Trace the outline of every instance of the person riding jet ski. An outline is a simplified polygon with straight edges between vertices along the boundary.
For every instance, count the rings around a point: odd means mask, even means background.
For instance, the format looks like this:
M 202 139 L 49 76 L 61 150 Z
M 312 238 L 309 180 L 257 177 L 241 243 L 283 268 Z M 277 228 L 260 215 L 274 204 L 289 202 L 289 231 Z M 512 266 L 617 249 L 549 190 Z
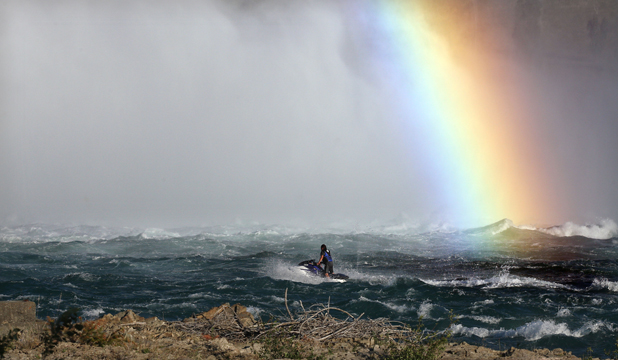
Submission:
M 321 247 L 321 254 L 320 259 L 317 263 L 319 267 L 321 263 L 324 263 L 324 270 L 323 270 L 326 277 L 330 277 L 329 274 L 333 274 L 334 273 L 333 266 L 333 260 L 329 250 L 327 250 L 326 244 L 322 244 Z

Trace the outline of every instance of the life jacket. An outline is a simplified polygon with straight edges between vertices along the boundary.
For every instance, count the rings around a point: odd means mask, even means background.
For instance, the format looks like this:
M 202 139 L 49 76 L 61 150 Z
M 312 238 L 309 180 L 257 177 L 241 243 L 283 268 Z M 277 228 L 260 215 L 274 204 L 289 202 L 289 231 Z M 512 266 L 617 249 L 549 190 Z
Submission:
M 326 261 L 331 262 L 332 262 L 332 258 L 330 254 L 330 250 L 326 250 L 325 252 L 324 250 L 324 256 L 326 260 Z

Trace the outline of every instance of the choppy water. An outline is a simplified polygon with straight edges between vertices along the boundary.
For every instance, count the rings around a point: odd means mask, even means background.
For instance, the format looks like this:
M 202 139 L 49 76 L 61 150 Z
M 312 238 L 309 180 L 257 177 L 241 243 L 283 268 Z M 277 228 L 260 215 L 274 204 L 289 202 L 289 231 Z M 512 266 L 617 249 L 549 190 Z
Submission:
M 285 288 L 293 309 L 300 309 L 300 304 L 331 303 L 350 312 L 372 318 L 385 317 L 414 324 L 421 315 L 429 328 L 443 329 L 450 326 L 448 317 L 450 309 L 459 319 L 452 327 L 456 339 L 493 347 L 519 346 L 524 348 L 559 347 L 581 355 L 590 346 L 597 356 L 614 349 L 618 333 L 618 241 L 615 222 L 609 222 L 596 227 L 578 227 L 571 224 L 551 229 L 515 228 L 506 220 L 486 228 L 461 231 L 447 230 L 424 232 L 402 228 L 383 228 L 357 232 L 292 230 L 274 227 L 229 227 L 159 230 L 112 229 L 100 227 L 59 227 L 36 225 L 1 228 L 0 233 L 0 300 L 29 299 L 38 303 L 38 317 L 55 316 L 72 306 L 80 307 L 86 316 L 92 318 L 130 308 L 142 314 L 176 320 L 227 302 L 245 304 L 256 316 L 283 315 Z M 350 275 L 350 281 L 337 283 L 309 276 L 295 266 L 300 261 L 317 257 L 321 243 L 327 244 L 335 260 L 335 271 Z

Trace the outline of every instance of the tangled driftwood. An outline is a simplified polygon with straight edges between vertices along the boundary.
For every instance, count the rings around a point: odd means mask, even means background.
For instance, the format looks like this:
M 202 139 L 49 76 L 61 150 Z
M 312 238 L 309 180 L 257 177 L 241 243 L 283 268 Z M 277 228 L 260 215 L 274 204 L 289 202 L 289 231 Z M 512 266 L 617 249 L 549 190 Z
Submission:
M 256 323 L 252 316 L 245 307 L 239 304 L 232 305 L 226 304 L 213 308 L 206 312 L 195 315 L 180 322 L 172 323 L 176 329 L 189 333 L 224 337 L 231 340 L 238 340 L 250 338 L 263 327 L 263 324 Z
M 313 305 L 306 310 L 300 301 L 301 311 L 293 315 L 287 304 L 287 290 L 286 288 L 285 302 L 288 318 L 279 318 L 279 321 L 257 322 L 241 321 L 245 315 L 246 309 L 238 304 L 233 306 L 226 304 L 173 325 L 178 329 L 186 332 L 213 335 L 235 340 L 251 340 L 274 334 L 281 336 L 319 341 L 338 338 L 366 339 L 377 338 L 396 340 L 396 339 L 418 341 L 431 336 L 398 322 L 394 322 L 385 318 L 371 319 L 361 319 L 364 314 L 355 316 L 344 310 L 328 305 L 319 304 Z M 344 314 L 343 318 L 334 317 L 331 313 Z

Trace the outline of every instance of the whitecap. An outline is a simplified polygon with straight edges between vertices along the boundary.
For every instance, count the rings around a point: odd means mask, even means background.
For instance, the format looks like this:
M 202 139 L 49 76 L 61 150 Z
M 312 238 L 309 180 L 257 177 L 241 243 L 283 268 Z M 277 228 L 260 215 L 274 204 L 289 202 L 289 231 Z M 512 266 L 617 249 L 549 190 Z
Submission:
M 488 305 L 494 304 L 494 300 L 490 299 L 485 299 L 487 300 L 479 301 L 476 302 L 472 305 L 479 307 L 477 306 Z
M 98 309 L 90 309 L 82 311 L 83 317 L 92 319 L 93 318 L 97 318 L 102 314 L 106 312 L 101 308 L 96 308 Z
M 608 279 L 604 278 L 594 278 L 592 285 L 591 283 L 591 288 L 596 289 L 607 289 L 613 292 L 618 292 L 618 282 L 609 281 Z
M 540 228 L 535 230 L 559 237 L 580 236 L 595 239 L 609 239 L 618 236 L 618 225 L 612 219 L 603 219 L 597 224 L 592 224 L 580 225 L 570 222 L 568 222 L 562 225 L 548 228 Z
M 572 313 L 571 310 L 570 310 L 566 308 L 562 308 L 557 312 L 556 317 L 567 317 L 571 316 Z
M 285 299 L 274 295 L 271 295 L 270 298 L 274 301 L 280 303 L 284 303 L 285 301 Z
M 455 335 L 474 336 L 484 338 L 488 337 L 505 338 L 523 337 L 528 341 L 534 341 L 546 337 L 556 335 L 561 335 L 578 338 L 606 329 L 613 332 L 614 326 L 603 321 L 589 321 L 577 330 L 570 330 L 566 323 L 557 323 L 552 320 L 536 320 L 514 329 L 504 329 L 494 330 L 478 327 L 466 327 L 460 324 L 451 325 L 451 330 Z
M 362 301 L 363 302 L 371 302 L 379 304 L 392 310 L 397 312 L 402 313 L 409 311 L 414 310 L 414 307 L 408 306 L 404 304 L 402 305 L 395 304 L 390 302 L 385 302 L 377 300 L 373 300 L 363 296 L 360 296 L 358 300 L 353 300 L 352 302 Z
M 350 279 L 367 282 L 371 285 L 376 285 L 391 286 L 395 284 L 398 279 L 394 276 L 385 275 L 381 274 L 369 274 L 360 272 L 356 270 L 342 267 L 338 267 L 337 271 L 348 275 Z
M 419 317 L 423 317 L 425 319 L 433 319 L 430 315 L 431 310 L 434 308 L 434 304 L 433 304 L 427 300 L 420 305 L 418 310 L 417 313 Z
M 271 265 L 267 268 L 263 270 L 267 275 L 274 279 L 279 280 L 285 280 L 303 283 L 308 284 L 320 284 L 329 280 L 322 277 L 311 274 L 302 268 L 298 266 L 287 265 L 282 263 L 278 263 L 273 266 Z
M 489 324 L 497 324 L 502 321 L 500 320 L 502 319 L 490 316 L 483 315 L 479 316 L 471 315 L 468 317 L 474 320 Z
M 140 234 L 141 238 L 148 240 L 159 240 L 179 237 L 181 235 L 175 232 L 169 232 L 162 229 L 156 228 L 149 228 Z
M 251 313 L 254 317 L 259 317 L 263 310 L 261 308 L 253 306 L 248 306 L 247 308 L 247 312 Z
M 420 281 L 433 286 L 444 287 L 482 287 L 486 289 L 508 288 L 515 287 L 528 287 L 547 288 L 554 289 L 558 288 L 565 289 L 571 289 L 567 286 L 562 284 L 535 279 L 536 278 L 523 277 L 512 275 L 507 271 L 502 271 L 497 275 L 487 279 L 479 278 L 474 278 L 459 280 L 439 280 L 423 279 L 419 278 Z

